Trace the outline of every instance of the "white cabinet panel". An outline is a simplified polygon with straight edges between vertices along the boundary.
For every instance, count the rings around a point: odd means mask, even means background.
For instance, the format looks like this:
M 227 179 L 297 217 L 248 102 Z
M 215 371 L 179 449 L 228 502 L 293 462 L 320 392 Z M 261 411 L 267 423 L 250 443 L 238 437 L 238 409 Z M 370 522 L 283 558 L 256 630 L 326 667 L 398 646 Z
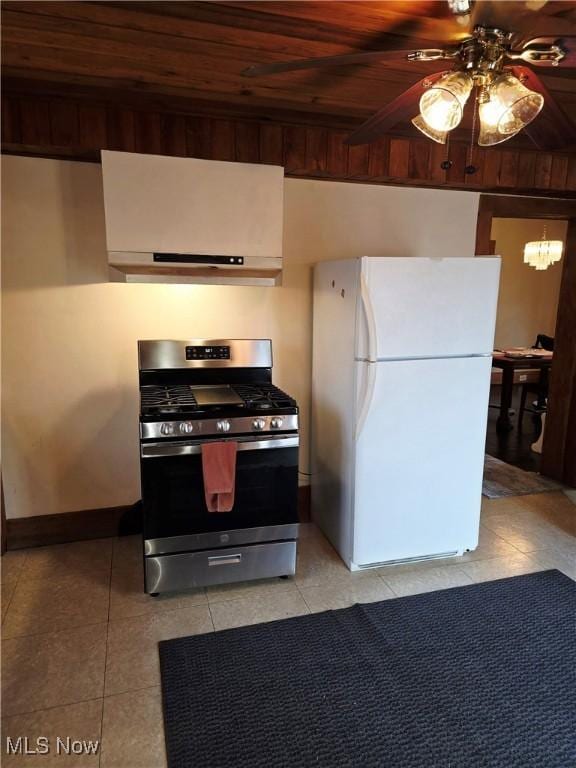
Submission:
M 282 253 L 283 209 L 283 168 L 274 166 L 102 151 L 107 240 L 108 250 L 112 252 L 195 254 L 217 256 L 240 256 L 258 258 L 280 258 Z

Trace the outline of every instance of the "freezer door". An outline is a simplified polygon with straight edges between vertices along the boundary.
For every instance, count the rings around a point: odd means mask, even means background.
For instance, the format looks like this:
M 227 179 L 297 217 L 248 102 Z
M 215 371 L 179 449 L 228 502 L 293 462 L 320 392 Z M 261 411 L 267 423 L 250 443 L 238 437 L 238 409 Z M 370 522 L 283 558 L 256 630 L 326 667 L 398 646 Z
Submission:
M 356 443 L 354 504 L 353 567 L 404 559 L 435 556 L 473 549 L 477 547 L 491 361 L 481 357 L 370 363 L 356 362 L 360 396 Z
M 362 260 L 361 297 L 358 310 L 356 358 L 373 360 L 396 358 L 437 357 L 491 353 L 493 346 L 500 266 L 500 259 L 496 257 L 450 258 L 441 259 L 425 258 L 382 258 L 366 257 Z

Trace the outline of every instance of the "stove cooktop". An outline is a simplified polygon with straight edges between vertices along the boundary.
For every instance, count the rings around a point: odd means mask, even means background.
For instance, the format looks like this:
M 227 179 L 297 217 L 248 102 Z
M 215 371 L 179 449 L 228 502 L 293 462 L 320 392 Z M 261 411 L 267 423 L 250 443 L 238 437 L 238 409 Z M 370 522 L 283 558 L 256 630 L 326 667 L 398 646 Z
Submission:
M 227 415 L 235 414 L 239 416 L 265 412 L 270 414 L 283 413 L 297 413 L 297 405 L 295 400 L 271 383 L 243 384 L 220 386 L 196 386 L 187 384 L 167 385 L 142 385 L 140 389 L 141 417 L 144 419 L 157 416 L 169 417 L 203 418 L 210 414 L 215 416 L 226 410 Z

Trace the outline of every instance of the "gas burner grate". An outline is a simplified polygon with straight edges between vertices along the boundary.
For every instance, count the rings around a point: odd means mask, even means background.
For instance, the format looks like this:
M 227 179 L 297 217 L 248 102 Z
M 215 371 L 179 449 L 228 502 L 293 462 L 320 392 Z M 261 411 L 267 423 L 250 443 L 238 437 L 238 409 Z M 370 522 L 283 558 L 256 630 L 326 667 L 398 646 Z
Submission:
M 246 407 L 264 410 L 275 408 L 288 408 L 296 406 L 295 400 L 278 388 L 271 384 L 263 384 L 254 385 L 235 385 L 234 389 L 238 395 L 242 398 Z
M 203 406 L 198 404 L 190 385 L 186 384 L 178 385 L 141 385 L 140 392 L 141 413 L 146 414 L 164 414 L 190 412 L 199 412 L 219 406 Z M 231 385 L 231 389 L 244 401 L 236 406 L 240 409 L 265 410 L 296 408 L 296 401 L 272 384 L 264 383 L 257 384 Z
M 140 388 L 141 404 L 142 411 L 153 410 L 158 410 L 165 412 L 177 411 L 183 408 L 190 410 L 196 410 L 198 405 L 189 385 L 158 386 L 154 385 L 145 385 Z

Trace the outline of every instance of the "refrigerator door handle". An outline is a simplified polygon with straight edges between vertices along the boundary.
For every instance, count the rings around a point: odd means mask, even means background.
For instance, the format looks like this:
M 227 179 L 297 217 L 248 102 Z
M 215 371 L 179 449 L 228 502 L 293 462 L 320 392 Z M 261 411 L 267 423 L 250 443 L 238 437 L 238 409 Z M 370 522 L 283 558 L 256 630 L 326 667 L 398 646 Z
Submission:
M 366 381 L 362 401 L 358 410 L 358 415 L 356 423 L 356 428 L 355 437 L 358 441 L 362 431 L 371 406 L 374 390 L 377 371 L 377 363 L 365 362 L 358 364 L 366 367 Z
M 377 358 L 377 331 L 374 311 L 367 283 L 364 274 L 360 275 L 360 294 L 364 316 L 365 317 L 367 332 L 367 359 L 374 362 Z

